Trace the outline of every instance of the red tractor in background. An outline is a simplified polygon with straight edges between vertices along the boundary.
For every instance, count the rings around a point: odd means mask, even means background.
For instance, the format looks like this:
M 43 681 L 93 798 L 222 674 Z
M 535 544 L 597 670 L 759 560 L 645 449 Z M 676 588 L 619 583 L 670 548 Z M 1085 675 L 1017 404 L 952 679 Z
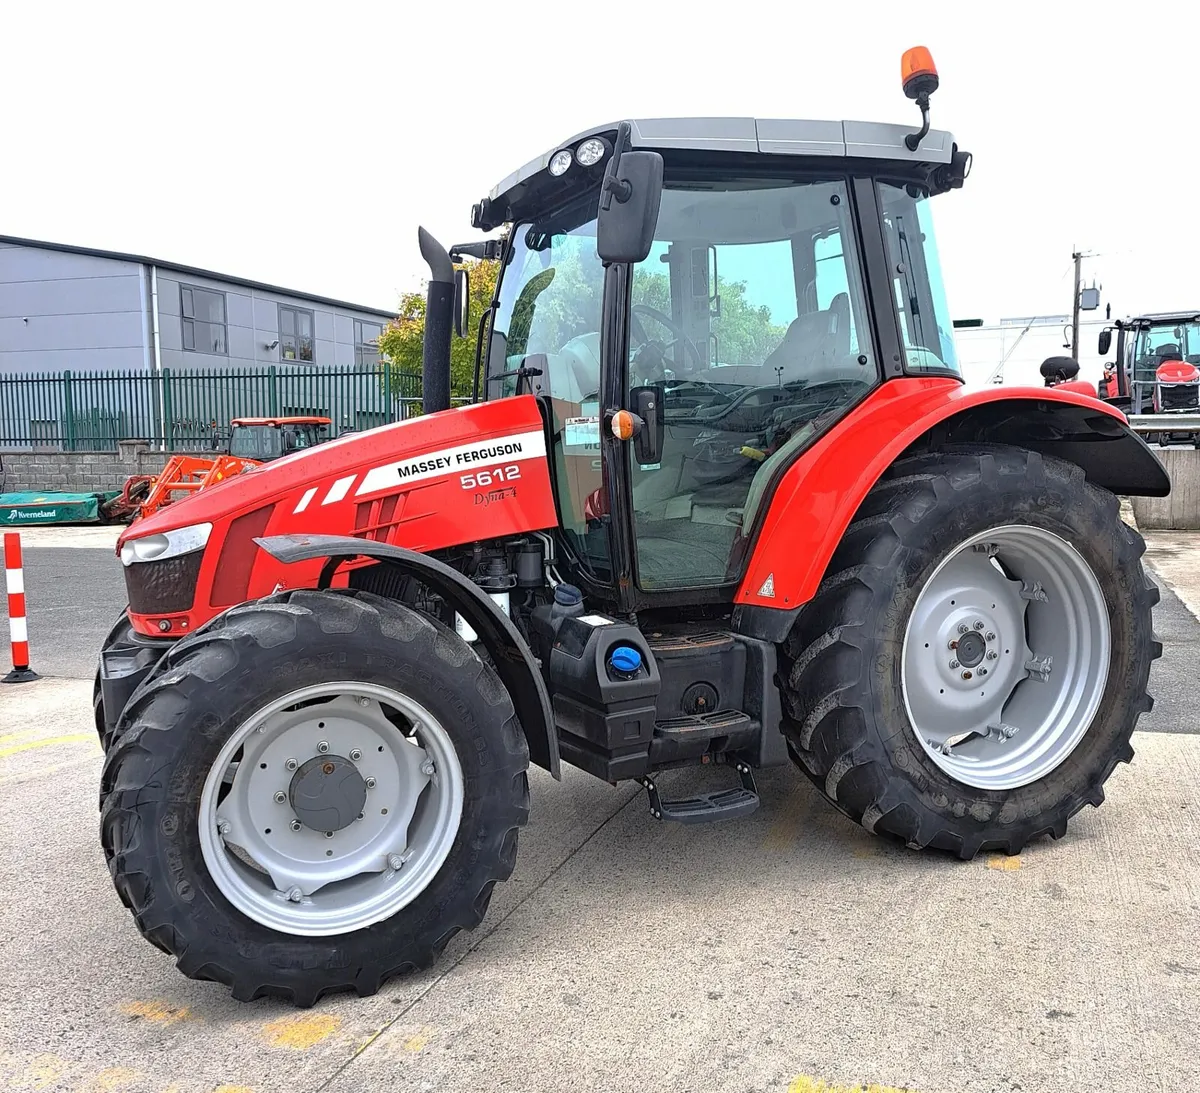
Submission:
M 227 453 L 211 457 L 173 454 L 158 475 L 136 475 L 127 479 L 120 496 L 111 504 L 116 511 L 143 517 L 151 515 L 168 504 L 289 453 L 311 447 L 326 440 L 332 420 L 318 416 L 288 416 L 284 417 L 246 417 L 232 419 Z
M 420 245 L 430 269 L 424 351 L 424 416 L 298 452 L 186 499 L 128 529 L 118 545 L 130 602 L 101 652 L 95 712 L 106 755 L 101 788 L 102 841 L 116 888 L 144 935 L 191 977 L 224 982 L 240 1000 L 275 994 L 305 1006 L 334 989 L 373 993 L 390 975 L 431 964 L 454 934 L 480 923 L 495 884 L 511 875 L 530 806 L 528 764 L 559 777 L 563 760 L 610 782 L 639 781 L 653 820 L 698 823 L 747 815 L 759 805 L 755 771 L 792 761 L 839 810 L 874 834 L 964 858 L 1064 834 L 1071 816 L 1102 797 L 1148 697 L 1156 588 L 1141 568 L 1142 539 L 1119 519 L 1116 494 L 1166 495 L 1167 473 L 1114 407 L 1063 388 L 963 388 L 930 218 L 931 198 L 963 186 L 971 157 L 928 121 L 937 75 L 925 49 L 904 55 L 904 90 L 921 108 L 922 126 L 703 117 L 620 122 L 581 133 L 511 174 L 472 210 L 475 228 L 508 228 L 472 406 L 449 408 L 449 344 L 468 294 L 447 253 L 423 230 Z M 668 800 L 662 772 L 686 766 L 711 771 L 712 790 Z

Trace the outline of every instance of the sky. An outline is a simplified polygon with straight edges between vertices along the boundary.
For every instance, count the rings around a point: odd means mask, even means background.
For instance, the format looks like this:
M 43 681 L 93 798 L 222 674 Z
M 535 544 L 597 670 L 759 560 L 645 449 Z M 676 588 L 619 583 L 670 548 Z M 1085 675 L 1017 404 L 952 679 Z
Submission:
M 1200 10 L 1151 0 L 1128 6 L 1063 3 L 814 3 L 606 0 L 599 4 L 513 0 L 506 3 L 288 3 L 212 0 L 197 4 L 13 2 L 0 5 L 0 233 L 138 253 L 388 309 L 423 280 L 415 233 L 421 223 L 446 245 L 478 237 L 469 225 L 469 207 L 509 172 L 584 128 L 623 117 L 702 115 L 857 119 L 916 123 L 919 115 L 900 90 L 899 55 L 915 43 L 930 47 L 942 76 L 931 119 L 974 155 L 974 169 L 963 190 L 937 198 L 935 216 L 952 315 L 986 319 L 1070 311 L 1072 249 L 1086 250 L 1085 284 L 1095 279 L 1114 315 L 1200 306 L 1196 42 L 1200 36 Z

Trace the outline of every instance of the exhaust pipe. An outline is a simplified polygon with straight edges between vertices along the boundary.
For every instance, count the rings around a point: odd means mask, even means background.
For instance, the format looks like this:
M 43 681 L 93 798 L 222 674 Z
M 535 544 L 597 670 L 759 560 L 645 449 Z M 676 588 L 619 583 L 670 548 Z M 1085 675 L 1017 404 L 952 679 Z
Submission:
M 430 270 L 427 294 L 422 357 L 422 407 L 426 414 L 450 408 L 450 361 L 452 326 L 455 288 L 453 264 L 448 253 L 427 230 L 419 226 L 418 233 L 419 249 Z

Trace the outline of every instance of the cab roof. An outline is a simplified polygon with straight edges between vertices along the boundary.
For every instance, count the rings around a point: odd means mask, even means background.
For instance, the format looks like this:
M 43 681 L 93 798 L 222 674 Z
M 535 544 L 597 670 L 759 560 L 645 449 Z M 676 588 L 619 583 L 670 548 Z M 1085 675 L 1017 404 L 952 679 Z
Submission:
M 946 131 L 930 130 L 914 152 L 908 149 L 904 138 L 918 128 L 915 124 L 732 117 L 629 119 L 631 147 L 667 152 L 674 151 L 883 160 L 932 169 L 952 162 L 956 149 L 953 135 Z M 608 157 L 591 168 L 572 167 L 560 178 L 551 178 L 547 172 L 552 156 L 593 136 L 604 136 L 611 144 L 621 123 L 613 122 L 583 131 L 556 145 L 500 181 L 472 211 L 472 224 L 487 231 L 522 214 L 555 192 L 569 193 L 602 173 Z
M 1191 310 L 1160 313 L 1150 313 L 1130 318 L 1125 320 L 1119 324 L 1127 328 L 1141 328 L 1182 323 L 1187 323 L 1200 321 L 1200 311 Z
M 904 137 L 915 130 L 916 125 L 850 121 L 702 117 L 629 120 L 631 147 L 659 150 L 699 150 L 765 154 L 882 159 L 931 164 L 950 163 L 955 140 L 948 131 L 931 130 L 914 152 L 906 147 Z M 618 121 L 586 130 L 558 144 L 506 177 L 491 190 L 489 200 L 495 201 L 517 185 L 548 167 L 552 155 L 589 137 L 616 133 Z

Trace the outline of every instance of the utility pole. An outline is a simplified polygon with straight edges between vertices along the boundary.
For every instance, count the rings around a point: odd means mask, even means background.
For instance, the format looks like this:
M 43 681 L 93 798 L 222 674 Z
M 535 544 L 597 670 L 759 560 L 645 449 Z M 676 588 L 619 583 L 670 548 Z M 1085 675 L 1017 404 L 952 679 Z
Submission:
M 1079 363 L 1079 335 L 1080 321 L 1082 252 L 1075 251 L 1072 256 L 1074 261 L 1074 288 L 1072 322 L 1071 351 L 1072 359 Z

